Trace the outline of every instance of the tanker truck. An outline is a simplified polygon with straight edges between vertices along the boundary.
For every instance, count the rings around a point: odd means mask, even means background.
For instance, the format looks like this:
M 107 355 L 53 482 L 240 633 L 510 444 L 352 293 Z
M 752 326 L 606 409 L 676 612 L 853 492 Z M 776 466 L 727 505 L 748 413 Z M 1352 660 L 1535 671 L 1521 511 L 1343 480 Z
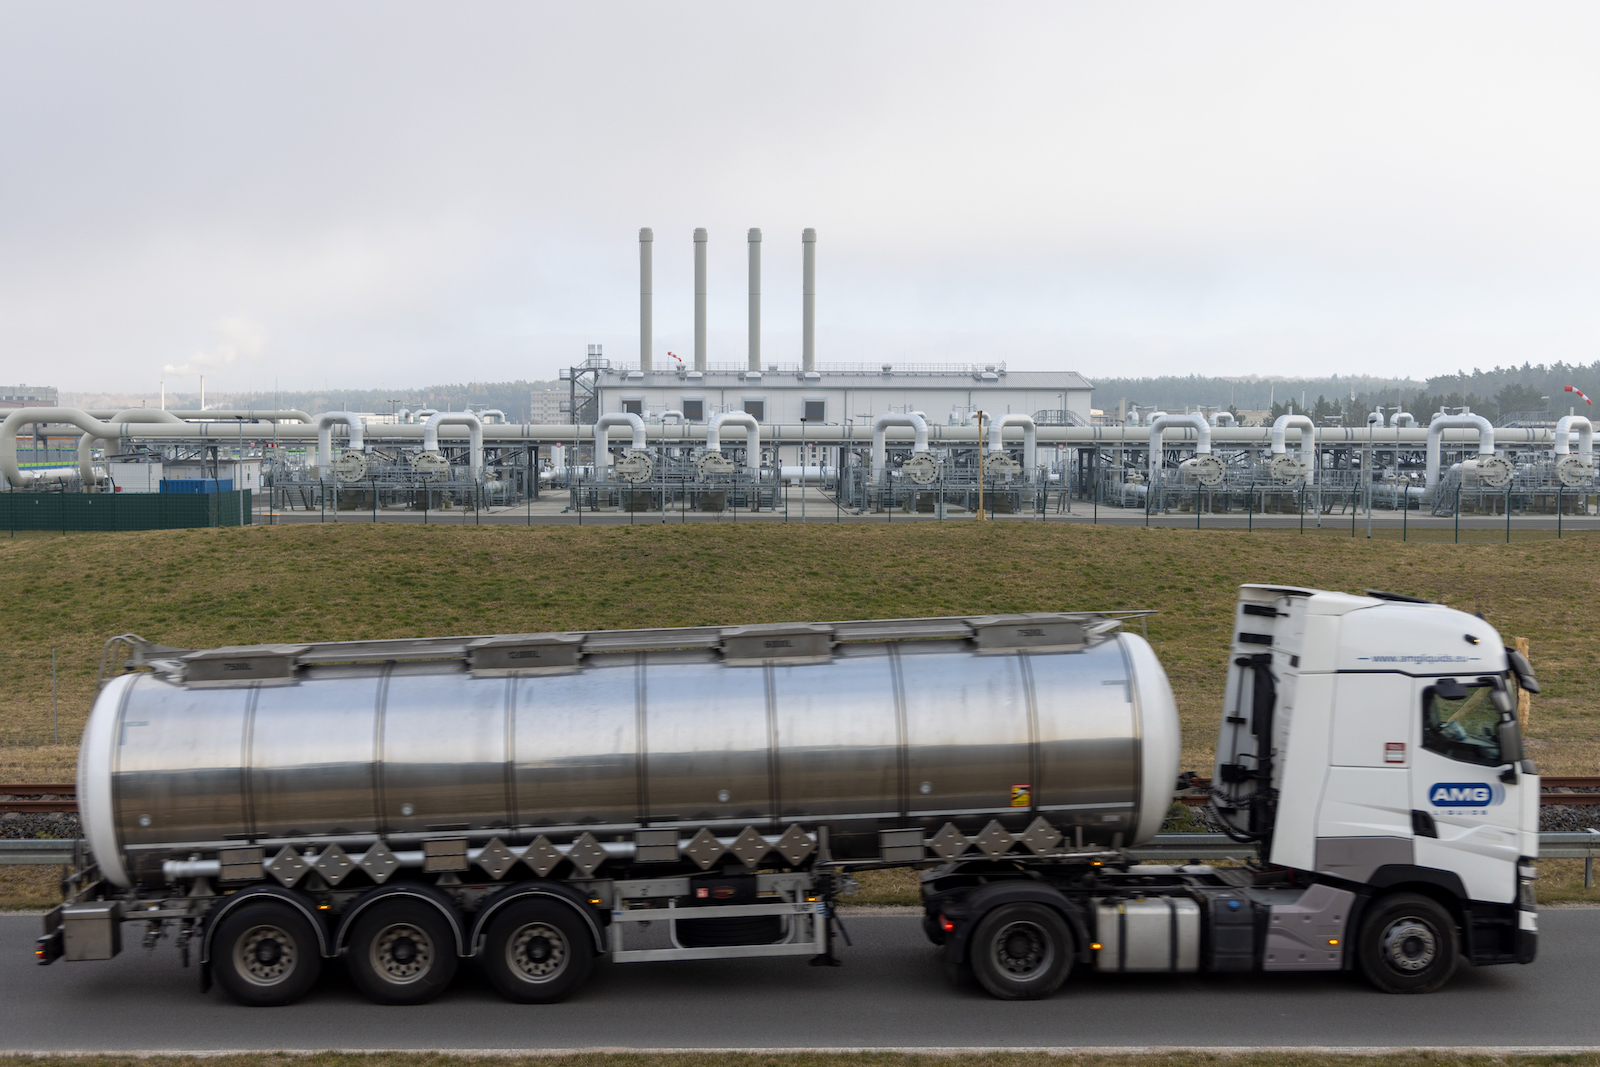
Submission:
M 372 1001 L 415 1005 L 441 993 L 463 960 L 474 959 L 511 1001 L 548 1004 L 573 994 L 600 958 L 614 963 L 789 956 L 836 965 L 837 905 L 863 869 L 919 869 L 926 931 L 955 975 L 1005 999 L 1046 997 L 1076 968 L 1110 973 L 1358 971 L 1384 992 L 1432 992 L 1461 964 L 1528 963 L 1534 958 L 1538 777 L 1522 751 L 1514 709 L 1519 689 L 1538 689 L 1528 665 L 1479 617 L 1404 597 L 1250 585 L 1238 595 L 1210 799 L 1210 819 L 1256 856 L 1239 867 L 1135 863 L 1128 851 L 1155 836 L 1180 788 L 1178 707 L 1151 645 L 1124 627 L 1130 613 L 1059 613 L 178 649 L 126 635 L 107 644 L 112 655 L 82 741 L 77 786 L 87 848 L 35 948 L 38 961 L 111 959 L 128 935 L 172 943 L 239 1004 L 269 1006 L 295 1001 L 336 957 Z

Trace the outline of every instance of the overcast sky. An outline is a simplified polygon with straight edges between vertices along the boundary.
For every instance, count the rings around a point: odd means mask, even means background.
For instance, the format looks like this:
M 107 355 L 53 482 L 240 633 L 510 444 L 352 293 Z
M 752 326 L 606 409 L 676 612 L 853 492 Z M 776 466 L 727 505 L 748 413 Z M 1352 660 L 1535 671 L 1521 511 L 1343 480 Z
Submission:
M 764 356 L 799 359 L 801 228 L 818 229 L 818 360 L 1006 361 L 1014 369 L 1074 368 L 1088 375 L 1358 373 L 1423 376 L 1475 365 L 1600 359 L 1600 7 L 1592 3 L 1022 4 L 317 3 L 5 3 L 0 21 L 0 379 L 87 389 L 192 389 L 202 368 L 210 390 L 382 386 L 553 376 L 598 341 L 613 359 L 638 359 L 637 228 L 655 228 L 656 354 L 692 352 L 692 229 L 710 229 L 712 360 L 745 358 L 745 230 L 764 229 Z

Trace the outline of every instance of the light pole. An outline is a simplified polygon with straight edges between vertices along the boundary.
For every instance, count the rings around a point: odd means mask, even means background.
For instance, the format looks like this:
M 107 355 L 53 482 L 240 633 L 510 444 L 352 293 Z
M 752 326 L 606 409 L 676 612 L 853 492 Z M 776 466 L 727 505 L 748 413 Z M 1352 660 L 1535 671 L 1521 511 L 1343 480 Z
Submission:
M 977 427 L 978 487 L 978 504 L 976 512 L 976 520 L 981 522 L 986 520 L 984 504 L 984 471 L 983 430 L 984 412 L 980 410 L 977 413 L 978 422 Z

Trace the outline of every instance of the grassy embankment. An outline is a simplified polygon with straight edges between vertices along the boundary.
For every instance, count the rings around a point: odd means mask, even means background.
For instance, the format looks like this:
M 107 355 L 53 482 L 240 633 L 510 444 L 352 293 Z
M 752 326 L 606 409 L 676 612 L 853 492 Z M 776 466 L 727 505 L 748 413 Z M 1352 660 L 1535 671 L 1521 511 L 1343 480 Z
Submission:
M 1600 597 L 1600 540 L 1581 538 L 1473 545 L 1377 543 L 1337 536 L 998 523 L 973 524 L 645 526 L 605 528 L 307 525 L 0 540 L 0 574 L 14 607 L 0 621 L 0 781 L 72 779 L 78 734 L 92 699 L 101 646 L 113 634 L 134 631 L 154 641 L 186 647 L 407 636 L 1087 609 L 1160 609 L 1146 625 L 1178 698 L 1184 733 L 1183 767 L 1205 772 L 1210 767 L 1235 590 L 1243 582 L 1264 582 L 1349 590 L 1376 587 L 1428 597 L 1485 615 L 1505 636 L 1527 636 L 1545 692 L 1534 701 L 1529 747 L 1547 773 L 1600 773 L 1600 712 L 1586 690 L 1600 656 L 1587 607 Z M 51 744 L 50 649 L 59 650 L 61 745 Z

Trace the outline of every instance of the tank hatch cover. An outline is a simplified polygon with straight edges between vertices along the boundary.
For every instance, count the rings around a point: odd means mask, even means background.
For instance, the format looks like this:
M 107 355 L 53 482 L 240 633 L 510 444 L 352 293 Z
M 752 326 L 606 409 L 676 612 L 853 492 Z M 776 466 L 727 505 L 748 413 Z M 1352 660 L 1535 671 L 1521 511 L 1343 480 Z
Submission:
M 524 674 L 565 672 L 577 666 L 582 650 L 584 634 L 544 633 L 500 636 L 471 641 L 466 645 L 469 664 L 475 676 L 483 677 Z
M 799 825 L 791 825 L 778 840 L 776 848 L 780 855 L 791 865 L 798 865 L 816 849 L 815 841 Z
M 746 827 L 728 847 L 728 851 L 735 856 L 748 868 L 753 870 L 770 849 L 768 842 L 754 827 Z
M 724 846 L 708 828 L 702 828 L 683 848 L 683 853 L 704 871 L 714 865 L 725 850 Z
M 383 884 L 399 866 L 399 860 L 383 842 L 379 841 L 370 846 L 356 863 L 379 885 Z
M 546 877 L 561 861 L 563 857 L 547 837 L 541 835 L 528 846 L 521 857 L 522 862 L 539 877 Z
M 354 864 L 347 854 L 338 844 L 334 843 L 329 845 L 316 859 L 313 866 L 331 886 L 337 886 L 354 868 Z
M 730 627 L 722 630 L 722 645 L 726 662 L 735 665 L 759 665 L 767 661 L 780 659 L 792 662 L 823 662 L 830 659 L 834 638 L 833 627 L 823 624 L 801 623 Z
M 266 870 L 286 888 L 292 888 L 305 874 L 309 868 L 303 858 L 286 844 L 267 866 Z
M 499 837 L 494 837 L 480 851 L 474 862 L 493 879 L 498 880 L 503 877 L 517 861 L 517 857 L 506 847 Z
M 566 856 L 584 877 L 591 877 L 594 872 L 607 858 L 605 850 L 592 834 L 585 832 L 572 843 Z
M 997 858 L 1010 850 L 1017 839 L 996 820 L 991 820 L 975 840 L 976 846 L 987 855 Z
M 979 652 L 1012 650 L 1022 648 L 1044 651 L 1080 650 L 1088 643 L 1089 633 L 1082 619 L 1051 613 L 1030 613 L 1026 614 L 981 617 L 970 620 Z
M 207 687 L 259 683 L 272 684 L 288 684 L 293 682 L 298 656 L 309 649 L 308 645 L 259 645 L 255 646 L 232 646 L 188 653 L 180 657 L 185 667 L 185 682 L 191 686 Z

